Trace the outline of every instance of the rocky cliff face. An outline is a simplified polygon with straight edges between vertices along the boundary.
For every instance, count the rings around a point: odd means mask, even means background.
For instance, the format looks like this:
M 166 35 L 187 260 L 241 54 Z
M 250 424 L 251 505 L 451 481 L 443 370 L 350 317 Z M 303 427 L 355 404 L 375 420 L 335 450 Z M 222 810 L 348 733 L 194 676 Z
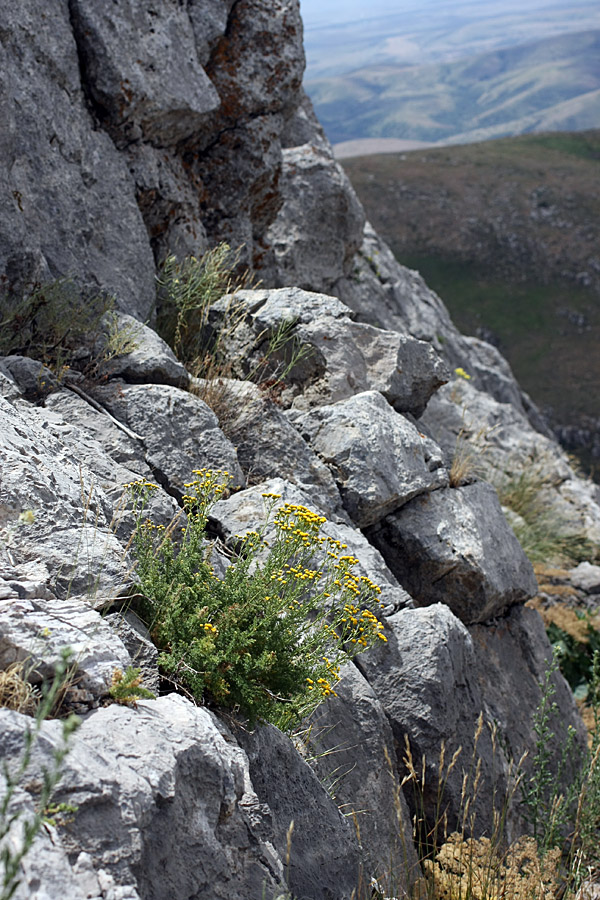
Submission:
M 7 9 L 1 30 L 3 146 L 0 252 L 5 288 L 67 276 L 114 293 L 121 312 L 145 321 L 154 314 L 156 265 L 169 252 L 198 254 L 222 239 L 243 247 L 243 261 L 263 280 L 261 289 L 240 294 L 246 309 L 232 340 L 250 354 L 257 335 L 292 319 L 297 343 L 312 350 L 277 404 L 250 382 L 229 382 L 237 415 L 226 423 L 188 388 L 189 376 L 150 327 L 138 326 L 135 350 L 117 358 L 93 398 L 65 382 L 46 390 L 54 375 L 27 358 L 9 355 L 0 365 L 0 528 L 0 666 L 28 657 L 38 678 L 51 674 L 63 646 L 74 649 L 77 668 L 73 703 L 85 719 L 73 740 L 57 797 L 78 807 L 70 824 L 42 828 L 24 862 L 20 898 L 272 898 L 290 889 L 298 898 L 346 898 L 373 877 L 390 889 L 414 880 L 416 868 L 407 803 L 400 789 L 406 736 L 417 759 L 424 754 L 434 797 L 441 743 L 471 759 L 479 717 L 484 786 L 477 798 L 479 831 L 490 825 L 493 792 L 507 789 L 511 762 L 534 745 L 532 719 L 551 652 L 538 614 L 523 603 L 537 592 L 534 574 L 503 513 L 495 491 L 472 470 L 458 480 L 449 473 L 457 442 L 476 449 L 483 433 L 490 472 L 520 474 L 542 461 L 547 471 L 545 503 L 575 533 L 600 541 L 600 507 L 590 485 L 575 475 L 495 348 L 457 333 L 441 301 L 416 274 L 400 267 L 368 223 L 302 92 L 302 30 L 297 0 L 196 0 L 93 5 L 81 0 L 58 0 L 50 7 L 28 0 Z M 211 526 L 223 545 L 260 522 L 264 491 L 316 509 L 328 518 L 327 533 L 346 544 L 366 575 L 382 586 L 386 643 L 348 663 L 337 693 L 319 708 L 307 761 L 292 741 L 270 726 L 250 732 L 172 692 L 129 708 L 104 705 L 113 670 L 141 664 L 148 685 L 158 685 L 156 650 L 125 602 L 136 590 L 127 550 L 133 522 L 119 512 L 124 484 L 141 477 L 157 485 L 150 512 L 157 525 L 171 520 L 193 468 L 228 468 L 240 489 L 215 507 Z M 60 738 L 60 723 L 48 721 L 35 745 L 30 778 L 19 786 L 14 801 L 26 813 L 36 808 L 38 776 Z M 557 708 L 552 749 L 559 748 L 569 725 L 585 740 L 573 699 L 563 678 L 554 674 Z M 28 717 L 2 709 L 1 755 L 14 764 L 21 754 Z M 459 764 L 447 782 L 449 823 L 458 820 L 463 770 Z M 524 826 L 517 805 L 508 814 L 513 836 Z M 19 845 L 18 821 L 7 840 Z M 502 736 L 493 750 L 492 725 Z

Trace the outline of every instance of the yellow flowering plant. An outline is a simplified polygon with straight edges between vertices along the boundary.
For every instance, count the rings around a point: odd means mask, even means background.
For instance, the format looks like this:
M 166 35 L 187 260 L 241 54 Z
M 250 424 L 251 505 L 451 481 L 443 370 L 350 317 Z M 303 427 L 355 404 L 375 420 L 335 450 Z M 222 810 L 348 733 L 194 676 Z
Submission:
M 198 470 L 183 499 L 186 521 L 182 529 L 156 527 L 142 516 L 149 486 L 131 486 L 138 515 L 133 542 L 138 561 L 137 574 L 146 601 L 143 612 L 160 652 L 159 662 L 164 673 L 200 701 L 239 710 L 252 724 L 262 718 L 287 731 L 325 698 L 334 695 L 342 663 L 379 640 L 385 641 L 384 627 L 375 614 L 380 589 L 365 576 L 356 575 L 357 561 L 340 542 L 321 533 L 325 519 L 303 506 L 288 503 L 278 506 L 279 495 L 264 494 L 265 514 L 261 529 L 238 536 L 236 551 L 222 578 L 216 575 L 210 563 L 206 527 L 211 506 L 226 492 L 230 479 L 226 472 Z

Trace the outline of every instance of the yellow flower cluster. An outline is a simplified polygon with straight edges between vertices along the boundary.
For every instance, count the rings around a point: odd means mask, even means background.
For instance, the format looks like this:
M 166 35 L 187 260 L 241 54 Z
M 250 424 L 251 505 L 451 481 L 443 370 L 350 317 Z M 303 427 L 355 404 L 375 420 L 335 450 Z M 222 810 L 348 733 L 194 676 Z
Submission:
M 351 637 L 351 643 L 360 645 L 365 648 L 368 646 L 367 636 L 374 636 L 387 643 L 387 639 L 383 632 L 384 626 L 371 611 L 367 610 L 360 611 L 354 604 L 346 604 L 344 607 L 344 617 L 340 619 L 340 623 L 348 625 L 356 629 L 356 637 Z
M 202 628 L 208 633 L 216 635 L 218 634 L 218 629 L 210 623 L 202 623 L 200 627 Z
M 320 677 L 315 683 L 313 679 L 309 678 L 306 679 L 308 687 L 308 690 L 313 690 L 316 688 L 324 698 L 330 696 L 338 696 L 331 684 L 327 679 Z

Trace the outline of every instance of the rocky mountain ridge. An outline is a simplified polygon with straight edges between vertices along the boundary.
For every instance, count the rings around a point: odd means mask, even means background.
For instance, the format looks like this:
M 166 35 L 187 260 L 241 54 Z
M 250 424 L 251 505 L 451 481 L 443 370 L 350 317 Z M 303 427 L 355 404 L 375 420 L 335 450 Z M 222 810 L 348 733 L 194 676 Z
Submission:
M 389 893 L 409 886 L 417 875 L 408 804 L 400 789 L 406 735 L 435 792 L 442 743 L 470 759 L 478 739 L 484 782 L 477 799 L 478 831 L 490 827 L 494 792 L 508 789 L 512 761 L 534 746 L 532 720 L 551 653 L 541 620 L 523 601 L 537 593 L 533 571 L 504 516 L 495 491 L 472 470 L 452 478 L 455 448 L 485 440 L 487 462 L 500 475 L 544 466 L 544 503 L 566 531 L 600 544 L 600 506 L 595 488 L 575 474 L 495 347 L 457 332 L 442 302 L 415 272 L 401 268 L 369 224 L 302 91 L 302 31 L 297 0 L 195 0 L 92 7 L 78 0 L 61 0 L 50 9 L 30 0 L 7 11 L 1 34 L 6 119 L 0 250 L 7 298 L 31 281 L 65 277 L 115 293 L 121 324 L 138 319 L 134 348 L 114 358 L 93 391 L 66 377 L 46 391 L 44 362 L 9 353 L 0 363 L 0 528 L 0 666 L 31 659 L 33 678 L 51 677 L 62 647 L 72 647 L 77 668 L 72 702 L 84 720 L 72 740 L 56 798 L 75 807 L 71 821 L 43 825 L 24 860 L 16 898 L 259 898 L 292 895 L 313 900 L 370 896 L 373 877 Z M 318 708 L 309 739 L 293 741 L 270 725 L 247 731 L 232 716 L 197 705 L 159 682 L 155 646 L 129 605 L 137 590 L 128 543 L 134 523 L 122 502 L 124 485 L 141 478 L 156 486 L 148 513 L 159 526 L 177 513 L 190 472 L 201 467 L 229 469 L 239 489 L 214 506 L 210 523 L 217 563 L 224 568 L 239 535 L 261 523 L 264 492 L 313 508 L 328 519 L 324 529 L 358 559 L 360 572 L 382 586 L 384 642 L 347 665 L 334 695 Z M 230 339 L 242 361 L 262 354 L 261 337 L 291 322 L 295 342 L 311 351 L 291 371 L 278 403 L 247 380 L 225 382 L 236 415 L 221 418 L 190 388 L 190 376 L 145 321 L 154 306 L 156 267 L 168 251 L 198 254 L 222 240 L 245 245 L 243 261 L 263 280 L 260 289 L 239 293 L 243 312 Z M 39 798 L 39 777 L 60 743 L 61 723 L 43 722 L 26 781 L 19 782 L 12 802 L 19 815 L 31 815 Z M 106 703 L 114 671 L 140 666 L 147 685 L 163 693 L 132 708 Z M 553 750 L 558 750 L 570 725 L 581 747 L 586 739 L 570 690 L 557 673 Z M 1 753 L 9 765 L 18 765 L 30 717 L 2 708 Z M 462 767 L 457 766 L 445 786 L 450 826 L 460 817 Z M 507 814 L 511 837 L 525 828 L 516 803 Z M 4 841 L 18 850 L 22 818 L 17 818 Z

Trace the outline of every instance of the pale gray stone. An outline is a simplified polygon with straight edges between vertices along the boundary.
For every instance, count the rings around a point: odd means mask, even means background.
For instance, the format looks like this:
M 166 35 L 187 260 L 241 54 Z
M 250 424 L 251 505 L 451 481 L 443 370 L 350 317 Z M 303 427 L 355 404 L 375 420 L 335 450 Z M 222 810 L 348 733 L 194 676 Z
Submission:
M 239 324 L 230 339 L 231 348 L 237 359 L 244 359 L 246 369 L 255 364 L 254 358 L 262 356 L 268 343 L 268 334 L 285 324 L 296 324 L 289 332 L 299 346 L 308 348 L 308 354 L 291 368 L 288 379 L 294 386 L 289 399 L 297 409 L 303 409 L 335 402 L 366 390 L 379 390 L 397 411 L 420 416 L 433 392 L 448 379 L 448 372 L 443 362 L 430 345 L 406 335 L 386 331 L 353 321 L 347 316 L 348 310 L 335 298 L 303 291 L 296 287 L 267 291 L 241 291 L 235 297 L 236 303 L 246 308 L 246 320 Z M 226 297 L 213 307 L 215 325 L 222 318 L 231 299 Z M 281 351 L 282 358 L 289 357 L 290 346 Z M 277 362 L 276 354 L 270 362 Z
M 580 563 L 569 572 L 569 578 L 573 585 L 586 593 L 591 595 L 600 593 L 600 566 L 594 565 L 587 561 Z
M 97 602 L 100 597 L 113 597 L 126 590 L 131 582 L 123 548 L 111 530 L 113 507 L 93 472 L 75 452 L 42 427 L 34 408 L 26 405 L 17 409 L 0 398 L 0 461 L 2 465 L 2 481 L 0 487 L 0 527 L 4 533 L 5 551 L 11 566 L 21 566 L 35 561 L 47 564 L 51 589 L 60 596 L 84 594 Z
M 423 803 L 430 828 L 439 816 L 439 793 L 445 780 L 441 803 L 448 815 L 448 831 L 452 831 L 461 819 L 463 777 L 481 761 L 481 781 L 476 795 L 471 799 L 471 811 L 476 814 L 474 834 L 490 833 L 494 808 L 500 812 L 508 799 L 507 832 L 509 841 L 524 830 L 519 794 L 510 798 L 509 788 L 516 763 L 535 746 L 533 719 L 542 699 L 540 685 L 551 662 L 551 649 L 538 613 L 523 606 L 513 607 L 504 618 L 467 629 L 446 605 L 435 604 L 424 609 L 401 611 L 386 620 L 387 642 L 358 657 L 358 665 L 373 688 L 387 714 L 395 737 L 399 766 L 402 771 L 407 736 L 419 777 L 423 759 L 426 766 L 424 795 L 406 786 L 406 798 L 413 814 Z M 556 773 L 569 726 L 575 730 L 575 743 L 568 772 L 562 772 L 563 785 L 569 783 L 586 744 L 585 730 L 577 712 L 571 692 L 560 674 L 552 675 L 557 709 L 551 716 L 550 729 L 553 735 L 548 744 L 551 770 Z M 462 748 L 453 769 L 446 771 L 458 747 Z M 439 775 L 442 746 L 444 754 L 444 776 Z M 480 715 L 482 727 L 476 739 Z
M 363 872 L 375 877 L 383 893 L 387 895 L 400 890 L 408 892 L 421 873 L 411 838 L 412 825 L 400 782 L 393 734 L 385 712 L 374 691 L 353 663 L 349 663 L 341 670 L 341 680 L 335 687 L 336 696 L 328 698 L 313 713 L 302 736 L 306 744 L 301 750 L 348 820 L 354 822 L 359 831 Z
M 70 648 L 74 667 L 73 682 L 79 692 L 85 692 L 87 701 L 107 695 L 115 669 L 124 670 L 132 661 L 123 641 L 92 607 L 74 598 L 65 600 L 32 598 L 28 599 L 11 599 L 0 601 L 0 668 L 4 669 L 14 662 L 26 662 L 26 669 L 31 669 L 30 680 L 38 682 L 42 679 L 51 679 L 64 648 Z
M 319 498 L 320 508 L 329 516 L 344 516 L 341 498 L 332 475 L 327 467 L 309 447 L 278 405 L 269 399 L 268 395 L 255 384 L 227 379 L 220 379 L 210 384 L 205 384 L 206 388 L 215 398 L 215 406 L 222 429 L 235 448 L 239 462 L 249 483 L 258 483 L 272 477 L 280 477 L 296 485 L 308 494 L 313 494 Z
M 364 211 L 343 169 L 333 158 L 328 148 L 322 149 L 309 144 L 283 149 L 281 189 L 283 205 L 277 217 L 268 230 L 267 239 L 271 249 L 271 258 L 266 264 L 270 283 L 278 286 L 293 285 L 327 294 L 340 278 L 350 274 L 354 255 L 360 247 L 365 218 Z
M 444 602 L 465 623 L 483 622 L 506 611 L 513 604 L 523 602 L 537 594 L 537 583 L 531 565 L 503 514 L 495 490 L 489 485 L 482 482 L 460 488 L 440 490 L 414 499 L 370 530 L 369 537 L 378 548 L 392 571 L 420 606 Z
M 59 276 L 71 276 L 77 282 L 94 285 L 116 295 L 118 307 L 143 319 L 150 313 L 155 299 L 154 261 L 127 167 L 108 135 L 96 126 L 88 108 L 81 77 L 78 49 L 72 32 L 68 0 L 58 0 L 44 8 L 42 17 L 37 0 L 25 0 L 4 10 L 0 68 L 4 76 L 0 100 L 0 118 L 3 123 L 0 145 L 0 267 L 9 284 L 20 288 L 33 281 L 50 281 Z
M 442 454 L 433 441 L 422 435 L 410 421 L 397 413 L 378 392 L 368 391 L 337 403 L 312 410 L 295 419 L 295 425 L 312 448 L 329 467 L 335 478 L 345 507 L 354 523 L 361 528 L 373 524 L 417 495 L 448 485 L 448 475 L 443 466 Z
M 190 381 L 190 377 L 184 366 L 179 362 L 170 348 L 155 331 L 128 315 L 116 312 L 113 328 L 135 346 L 131 352 L 114 357 L 101 366 L 101 375 L 120 378 L 127 382 L 168 384 L 187 389 Z
M 97 395 L 113 415 L 140 436 L 145 448 L 145 458 L 158 481 L 179 495 L 185 493 L 184 485 L 193 479 L 193 471 L 202 468 L 227 470 L 233 477 L 233 485 L 244 485 L 244 477 L 238 462 L 235 450 L 218 426 L 217 417 L 203 401 L 189 393 L 168 385 L 119 385 L 115 383 L 99 390 Z
M 158 7 L 147 0 L 131 0 L 126 4 L 109 4 L 98 6 L 77 0 L 70 3 L 72 21 L 80 50 L 86 84 L 105 127 L 117 142 L 125 143 L 143 138 L 160 146 L 174 144 L 198 130 L 206 123 L 207 114 L 219 106 L 219 95 L 197 59 L 194 33 L 187 11 L 175 0 L 166 0 Z
M 15 355 L 0 358 L 0 372 L 5 378 L 10 380 L 18 389 L 17 395 L 10 393 L 6 399 L 15 399 L 19 395 L 30 402 L 39 401 L 58 387 L 58 382 L 53 372 L 41 362 L 24 356 Z
M 90 859 L 102 889 L 114 889 L 114 899 L 183 900 L 192 896 L 209 900 L 246 900 L 250 897 L 274 897 L 285 890 L 282 863 L 270 841 L 270 812 L 259 801 L 251 786 L 246 756 L 212 714 L 175 695 L 138 703 L 136 710 L 116 705 L 90 713 L 74 736 L 64 766 L 65 774 L 55 800 L 77 805 L 72 826 L 40 833 L 35 847 L 44 852 L 43 886 L 47 897 L 63 896 L 69 900 L 81 900 L 81 882 L 91 875 L 86 861 Z M 27 717 L 1 709 L 0 749 L 3 760 L 16 761 L 22 749 Z M 44 722 L 26 784 L 33 793 L 43 765 L 49 763 L 52 751 L 60 742 L 61 722 Z M 38 853 L 32 852 L 25 857 L 23 884 L 17 898 L 31 897 L 39 882 Z M 18 807 L 30 814 L 36 799 L 23 785 L 17 799 Z M 76 860 L 72 887 L 64 875 Z
M 143 686 L 157 695 L 160 689 L 160 680 L 158 668 L 158 650 L 152 641 L 148 629 L 132 609 L 125 609 L 105 616 L 104 621 L 117 635 L 124 645 L 130 655 L 132 667 L 141 671 Z

